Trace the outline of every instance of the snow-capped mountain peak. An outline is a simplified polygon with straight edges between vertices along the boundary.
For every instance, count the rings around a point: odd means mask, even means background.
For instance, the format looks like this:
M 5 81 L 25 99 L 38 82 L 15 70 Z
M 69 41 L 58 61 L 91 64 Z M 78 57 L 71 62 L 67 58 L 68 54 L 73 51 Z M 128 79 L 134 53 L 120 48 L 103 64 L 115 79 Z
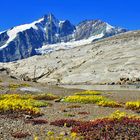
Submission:
M 45 52 L 48 53 L 47 50 L 51 49 L 52 51 L 59 50 L 59 48 L 68 49 L 75 47 L 79 45 L 83 45 L 91 43 L 93 41 L 97 40 L 114 35 L 119 33 L 126 32 L 126 31 L 127 30 L 116 27 L 111 26 L 107 23 L 100 20 L 86 20 L 82 22 L 76 26 L 72 24 L 69 20 L 58 20 L 53 14 L 50 14 L 43 16 L 43 18 L 29 24 L 20 25 L 3 32 L 0 33 L 0 60 L 1 62 L 5 62 L 17 60 L 29 57 L 35 55 L 40 54 Z
M 116 28 L 110 25 L 111 24 L 106 23 L 106 31 L 108 32 L 113 29 Z
M 31 28 L 36 29 L 34 30 L 38 30 L 38 28 L 36 24 L 37 24 L 43 21 L 43 18 L 42 18 L 37 21 L 33 22 L 29 24 L 26 24 L 18 26 L 12 28 L 7 31 L 7 34 L 9 38 L 8 39 L 4 45 L 0 47 L 0 51 L 1 50 L 6 47 L 7 47 L 10 42 L 14 40 L 19 32 L 22 32 Z M 1 34 L 4 33 L 3 31 Z

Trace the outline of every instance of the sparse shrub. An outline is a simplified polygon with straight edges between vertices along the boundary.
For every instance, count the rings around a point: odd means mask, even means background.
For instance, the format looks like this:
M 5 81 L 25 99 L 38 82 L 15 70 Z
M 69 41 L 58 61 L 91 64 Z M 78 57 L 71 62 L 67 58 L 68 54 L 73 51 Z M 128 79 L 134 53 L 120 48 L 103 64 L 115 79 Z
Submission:
M 123 118 L 129 116 L 125 113 L 127 112 L 121 112 L 120 110 L 116 110 L 116 111 L 112 113 L 109 117 L 109 118 L 114 119 L 118 119 L 119 120 Z
M 9 84 L 9 89 L 16 89 L 20 87 L 20 85 L 18 84 Z
M 11 137 L 18 138 L 26 138 L 26 137 L 31 135 L 27 132 L 15 132 L 11 134 L 13 136 Z
M 75 117 L 75 115 L 74 114 L 70 114 L 68 113 L 63 115 L 66 117 Z
M 60 133 L 59 135 L 55 135 L 53 131 L 49 131 L 47 134 L 47 137 L 43 140 L 84 140 L 83 137 L 82 137 L 75 133 L 68 134 L 64 134 Z M 34 140 L 39 140 L 39 138 L 40 137 L 36 136 L 35 135 Z
M 85 140 L 104 139 L 110 140 L 115 139 L 134 139 L 138 140 L 140 137 L 140 133 L 139 135 L 140 129 L 140 117 L 135 116 L 126 114 L 125 112 L 120 112 L 122 111 L 117 110 L 109 116 L 105 118 L 98 119 L 91 121 L 84 121 L 65 119 L 57 120 L 53 122 L 51 122 L 51 125 L 53 125 L 61 127 L 72 127 L 72 128 L 71 132 L 76 134 L 80 136 Z
M 102 139 L 109 139 L 107 140 L 114 139 L 139 139 L 140 137 L 140 133 L 139 135 L 140 129 L 140 117 L 130 115 L 130 116 L 124 112 L 119 112 L 121 111 L 117 110 L 108 117 L 106 118 L 98 119 L 84 123 L 80 123 L 82 124 L 76 126 L 76 125 L 72 128 L 72 132 L 78 133 L 80 135 L 84 137 L 84 140 Z
M 75 96 L 69 96 L 63 99 L 62 101 L 66 102 L 77 103 L 91 103 L 96 104 L 100 106 L 107 107 L 122 107 L 122 105 L 105 97 L 101 96 L 92 95 L 88 96 L 87 95 L 83 96 L 77 95 L 73 95 Z
M 70 119 L 63 119 L 59 120 L 56 120 L 50 123 L 50 125 L 52 125 L 62 127 L 66 126 L 67 127 L 78 126 L 82 123 L 84 122 L 82 121 L 81 121 Z
M 4 86 L 0 85 L 0 90 L 4 90 Z
M 43 107 L 47 106 L 47 103 L 42 101 L 38 101 L 31 98 L 27 95 L 27 98 L 26 95 L 22 95 L 24 96 L 17 94 L 7 94 L 5 95 L 0 95 L 0 113 L 5 113 L 3 114 L 12 113 L 21 113 L 33 115 L 39 115 L 39 114 L 41 115 L 39 107 Z
M 111 108 L 120 107 L 124 107 L 122 105 L 114 101 L 106 100 L 102 101 L 101 101 L 97 103 L 97 105 L 105 107 L 113 107 Z
M 140 110 L 140 101 L 135 101 L 133 102 L 126 102 L 125 106 L 127 109 L 136 110 Z
M 107 118 L 121 120 L 123 118 L 129 118 L 132 119 L 130 118 L 135 119 L 140 119 L 140 116 L 128 114 L 125 112 L 119 111 L 121 110 L 116 110 L 116 111 L 109 115 Z
M 45 119 L 29 119 L 31 120 L 26 120 L 25 123 L 32 123 L 34 125 L 38 125 L 47 124 L 49 122 Z
M 72 96 L 69 96 L 63 99 L 65 100 L 62 101 L 66 102 L 77 103 L 96 103 L 106 99 L 105 97 L 101 96 L 83 96 L 76 95 Z
M 81 106 L 79 105 L 70 105 L 66 107 L 72 109 L 77 108 L 81 108 Z
M 23 84 L 9 84 L 8 88 L 9 86 L 9 89 L 13 90 L 21 87 L 30 87 L 30 85 L 26 83 L 21 83 Z
M 47 134 L 47 136 L 53 136 L 54 134 L 54 132 L 52 131 L 48 131 Z
M 80 135 L 84 137 L 84 140 L 102 139 L 109 139 L 107 140 L 114 139 L 139 139 L 140 137 L 140 133 L 139 135 L 140 129 L 140 120 L 127 118 L 122 118 L 121 121 L 117 119 L 111 119 L 105 118 L 103 119 L 98 119 L 92 122 L 91 122 L 84 124 L 79 125 L 81 126 L 76 126 L 72 128 L 72 132 L 78 133 Z
M 78 112 L 79 115 L 89 115 L 91 113 L 87 112 Z
M 20 85 L 20 87 L 30 87 L 31 85 L 27 83 L 23 83 L 18 85 Z
M 98 91 L 92 91 L 88 90 L 86 91 L 73 93 L 76 95 L 100 95 L 102 93 Z
M 32 98 L 36 100 L 54 100 L 59 98 L 59 97 L 52 94 L 44 94 L 46 93 L 42 94 L 32 95 Z

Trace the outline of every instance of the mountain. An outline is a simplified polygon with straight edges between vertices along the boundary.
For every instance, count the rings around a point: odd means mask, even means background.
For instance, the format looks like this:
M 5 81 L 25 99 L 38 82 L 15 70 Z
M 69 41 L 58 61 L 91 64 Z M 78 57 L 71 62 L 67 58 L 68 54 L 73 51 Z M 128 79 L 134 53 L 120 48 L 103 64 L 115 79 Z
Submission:
M 51 84 L 64 84 L 68 85 L 73 84 L 81 84 L 79 85 L 88 84 L 133 84 L 140 83 L 140 31 L 130 31 L 128 32 L 111 37 L 96 41 L 86 45 L 78 46 L 72 49 L 55 51 L 50 54 L 38 56 L 34 56 L 26 59 L 15 62 L 5 63 L 0 63 L 0 71 L 6 70 L 10 76 L 22 80 L 29 81 L 31 80 L 44 83 Z
M 61 21 L 56 18 L 53 14 L 50 14 L 46 15 L 42 18 L 32 23 L 18 26 L 10 29 L 6 31 L 0 33 L 0 62 L 7 62 L 14 61 L 30 57 L 31 56 L 38 55 L 46 53 L 49 53 L 56 50 L 63 49 L 67 49 L 79 46 L 80 45 L 89 44 L 93 41 L 97 41 L 97 40 L 115 35 L 121 33 L 125 32 L 128 30 L 109 25 L 109 24 L 100 20 L 86 20 L 82 22 L 76 26 L 74 25 L 68 20 Z

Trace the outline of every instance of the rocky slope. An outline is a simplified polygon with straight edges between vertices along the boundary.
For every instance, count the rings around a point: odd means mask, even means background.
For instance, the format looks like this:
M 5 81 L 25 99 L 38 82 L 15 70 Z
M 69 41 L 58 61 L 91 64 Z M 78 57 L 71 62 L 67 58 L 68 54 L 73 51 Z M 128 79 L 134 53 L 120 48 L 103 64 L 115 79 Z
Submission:
M 51 14 L 47 14 L 49 15 L 46 15 L 42 18 L 30 24 L 21 25 L 0 33 L 0 62 L 8 62 L 18 60 L 32 56 L 51 52 L 59 49 L 60 44 L 60 42 L 64 49 L 72 48 L 76 44 L 88 44 L 93 41 L 107 37 L 117 34 L 125 32 L 127 30 L 112 26 L 107 23 L 100 20 L 87 20 L 82 22 L 78 25 L 76 26 L 74 25 L 68 20 L 61 21 L 56 18 Z M 54 46 L 50 46 L 50 44 L 56 45 Z
M 140 79 L 140 31 L 133 31 L 125 33 L 119 35 L 94 42 L 90 44 L 77 47 L 67 50 L 62 50 L 56 51 L 46 55 L 40 56 L 34 56 L 27 59 L 16 61 L 18 62 L 2 63 L 0 65 L 2 71 L 2 68 L 8 69 L 8 74 L 16 78 L 24 80 L 33 80 L 38 82 L 42 82 L 52 84 L 126 84 L 139 83 Z

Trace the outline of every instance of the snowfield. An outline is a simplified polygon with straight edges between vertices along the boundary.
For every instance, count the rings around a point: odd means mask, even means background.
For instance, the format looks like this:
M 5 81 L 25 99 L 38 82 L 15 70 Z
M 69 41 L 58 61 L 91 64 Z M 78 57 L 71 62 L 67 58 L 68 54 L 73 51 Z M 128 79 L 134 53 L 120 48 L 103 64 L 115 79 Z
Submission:
M 80 46 L 89 44 L 93 41 L 97 39 L 99 39 L 103 37 L 104 35 L 102 32 L 101 34 L 94 36 L 90 37 L 90 38 L 77 41 L 72 41 L 64 43 L 66 42 L 64 42 L 50 45 L 50 44 L 43 46 L 41 47 L 43 48 L 36 49 L 36 52 L 40 54 L 45 54 L 55 51 L 61 50 L 65 50 Z

